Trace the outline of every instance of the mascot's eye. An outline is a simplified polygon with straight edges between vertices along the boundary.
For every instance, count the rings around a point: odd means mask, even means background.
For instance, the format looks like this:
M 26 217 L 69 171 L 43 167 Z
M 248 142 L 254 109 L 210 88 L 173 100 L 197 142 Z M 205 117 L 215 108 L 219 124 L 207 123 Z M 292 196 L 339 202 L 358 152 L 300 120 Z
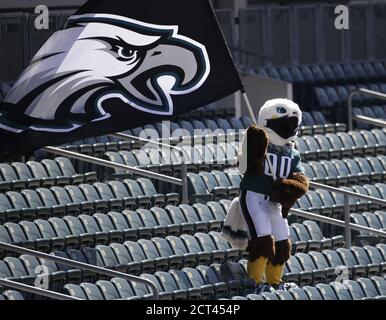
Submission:
M 119 57 L 119 60 L 134 62 L 137 60 L 137 51 L 126 48 L 119 46 L 117 46 L 117 53 Z
M 287 110 L 285 108 L 280 106 L 281 107 L 277 107 L 277 113 L 282 114 L 288 113 L 287 112 Z

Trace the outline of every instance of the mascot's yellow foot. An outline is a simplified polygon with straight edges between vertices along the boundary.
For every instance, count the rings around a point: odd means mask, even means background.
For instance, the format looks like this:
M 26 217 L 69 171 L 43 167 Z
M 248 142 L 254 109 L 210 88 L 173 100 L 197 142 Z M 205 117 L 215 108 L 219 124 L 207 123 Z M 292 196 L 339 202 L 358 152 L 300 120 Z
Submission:
M 272 263 L 268 263 L 267 267 L 265 271 L 266 282 L 271 285 L 278 285 L 280 284 L 282 280 L 282 276 L 284 269 L 284 264 L 282 265 L 272 265 Z
M 262 256 L 252 262 L 248 260 L 247 268 L 248 274 L 250 278 L 254 279 L 257 284 L 263 282 L 266 269 L 268 261 L 268 258 Z

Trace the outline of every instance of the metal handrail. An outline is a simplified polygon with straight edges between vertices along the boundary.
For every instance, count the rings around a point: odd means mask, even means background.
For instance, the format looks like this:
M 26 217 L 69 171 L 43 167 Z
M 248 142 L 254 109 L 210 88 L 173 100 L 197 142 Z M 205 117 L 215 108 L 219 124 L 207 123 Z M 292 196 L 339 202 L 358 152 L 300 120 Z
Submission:
M 151 178 L 160 180 L 166 182 L 179 185 L 183 185 L 182 179 L 180 179 L 145 170 L 114 162 L 106 160 L 75 152 L 55 147 L 46 147 L 43 149 L 50 153 L 65 156 L 71 158 L 88 162 L 98 165 L 108 167 L 115 169 L 122 169 L 140 175 Z
M 344 190 L 337 188 L 314 182 L 310 182 L 309 185 L 314 188 L 324 189 L 329 191 L 343 194 L 344 198 L 344 222 L 342 226 L 345 228 L 345 242 L 347 247 L 351 247 L 351 231 L 352 227 L 350 221 L 350 208 L 349 197 L 357 198 L 383 205 L 386 205 L 386 200 L 364 195 L 350 191 Z
M 168 144 L 161 142 L 163 141 L 155 140 L 151 140 L 123 133 L 119 132 L 118 133 L 110 134 L 108 135 L 110 136 L 126 140 L 133 140 L 139 142 L 141 142 L 154 145 L 157 146 L 162 146 L 166 147 L 170 149 L 174 149 L 181 153 L 183 153 L 183 151 L 181 148 Z
M 360 94 L 366 95 L 378 98 L 384 100 L 386 100 L 386 94 L 371 90 L 363 88 L 359 88 L 354 90 L 350 92 L 348 99 L 347 110 L 348 128 L 349 132 L 353 130 L 353 119 L 358 120 L 360 121 L 362 117 L 360 116 L 354 116 L 352 112 L 352 105 L 353 99 L 355 95 Z
M 157 141 L 141 138 L 123 133 L 113 133 L 115 134 L 110 134 L 111 136 L 124 139 L 127 140 L 132 140 L 145 143 L 150 144 L 157 146 L 166 147 L 169 149 L 173 149 L 179 152 L 181 156 L 181 179 L 183 183 L 182 184 L 182 203 L 187 205 L 189 201 L 188 197 L 188 180 L 187 175 L 188 171 L 186 162 L 184 160 L 184 153 L 182 149 L 175 146 L 174 146 Z
M 370 196 L 357 193 L 352 191 L 344 190 L 334 187 L 314 182 L 309 182 L 310 187 L 322 189 L 347 195 L 356 198 L 358 198 L 372 202 L 383 205 L 386 205 L 386 200 Z
M 148 140 L 155 143 L 159 142 L 166 146 L 173 146 L 173 144 L 169 144 L 169 143 L 173 143 L 178 144 L 176 143 L 187 141 L 185 140 L 191 139 L 194 141 L 196 141 L 200 139 L 202 140 L 206 139 L 207 140 L 215 140 L 213 139 L 219 135 L 214 133 L 213 133 L 210 133 L 206 134 L 199 134 L 195 135 L 195 134 L 191 135 L 189 134 L 178 137 L 179 136 L 171 136 L 168 138 L 164 137 L 156 138 L 156 140 Z M 226 139 L 230 136 L 238 137 L 243 134 L 246 129 L 229 129 L 225 130 L 221 128 L 218 129 L 220 134 L 225 134 Z M 117 133 L 108 135 L 119 138 L 122 138 L 121 134 L 124 134 L 122 133 Z M 139 137 L 131 136 L 129 137 L 133 137 L 137 138 Z M 202 131 L 203 130 L 197 129 L 198 131 Z M 140 138 L 138 139 L 142 139 L 144 138 Z
M 386 120 L 376 119 L 362 115 L 353 115 L 353 119 L 357 121 L 366 123 L 381 127 L 385 128 L 386 126 Z
M 105 275 L 111 277 L 117 277 L 122 278 L 129 281 L 138 282 L 142 283 L 150 287 L 153 293 L 154 300 L 159 300 L 159 294 L 157 286 L 152 282 L 148 280 L 138 277 L 117 271 L 77 261 L 57 256 L 52 255 L 37 251 L 25 248 L 11 244 L 0 242 L 0 248 L 5 250 L 22 254 L 28 254 L 37 257 L 50 260 L 59 263 L 73 267 L 77 269 L 88 271 Z
M 0 277 L 0 286 L 6 287 L 18 290 L 35 294 L 53 299 L 62 300 L 84 300 L 84 299 L 67 295 L 60 293 L 43 289 L 41 288 L 28 285 L 22 283 L 7 279 L 1 279 Z
M 317 221 L 334 225 L 341 227 L 346 227 L 346 225 L 343 221 L 336 219 L 308 212 L 303 210 L 297 209 L 291 209 L 290 212 L 291 213 L 297 216 Z M 350 229 L 358 231 L 368 232 L 377 236 L 386 238 L 386 232 L 381 230 L 375 229 L 368 227 L 352 223 L 349 224 L 350 228 Z

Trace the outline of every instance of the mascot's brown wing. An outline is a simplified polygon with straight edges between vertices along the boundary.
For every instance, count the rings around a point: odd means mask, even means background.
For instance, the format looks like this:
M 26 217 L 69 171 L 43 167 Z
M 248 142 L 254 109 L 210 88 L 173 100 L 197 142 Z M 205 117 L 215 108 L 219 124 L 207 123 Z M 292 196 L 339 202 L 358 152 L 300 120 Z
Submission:
M 300 173 L 292 173 L 288 178 L 276 180 L 274 184 L 271 197 L 272 201 L 279 202 L 282 206 L 282 214 L 284 218 L 286 218 L 291 207 L 295 204 L 296 200 L 303 196 L 303 195 L 307 193 L 309 187 L 309 183 L 308 179 L 304 174 Z
M 253 125 L 249 126 L 246 132 L 247 138 L 247 173 L 252 174 L 256 174 L 263 175 L 263 169 L 264 163 L 269 141 L 266 132 L 262 129 L 258 128 L 255 124 L 251 124 Z

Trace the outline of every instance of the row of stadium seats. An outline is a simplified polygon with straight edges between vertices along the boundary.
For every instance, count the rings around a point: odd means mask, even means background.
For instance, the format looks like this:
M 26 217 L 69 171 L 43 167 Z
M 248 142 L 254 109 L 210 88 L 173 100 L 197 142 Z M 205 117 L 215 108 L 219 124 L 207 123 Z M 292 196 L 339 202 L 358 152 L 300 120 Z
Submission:
M 375 246 L 365 246 L 363 247 L 353 246 L 349 249 L 345 248 L 339 248 L 335 250 L 326 249 L 321 252 L 313 251 L 306 253 L 297 253 L 291 257 L 287 264 L 291 273 L 286 274 L 285 276 L 289 282 L 293 280 L 297 283 L 306 285 L 321 282 L 328 282 L 333 280 L 337 276 L 336 271 L 341 266 L 346 266 L 348 270 L 346 276 L 351 279 L 356 279 L 360 277 L 369 277 L 375 275 L 383 276 L 386 274 L 385 253 L 385 244 L 378 244 Z
M 69 158 L 59 157 L 54 160 L 50 159 L 45 159 L 39 162 L 35 161 L 21 162 L 14 162 L 10 164 L 4 163 L 0 163 L 0 191 L 2 192 L 8 190 L 20 190 L 26 188 L 32 188 L 58 186 L 63 186 L 71 184 L 92 183 L 96 181 L 97 179 L 95 172 L 89 172 L 82 174 L 77 174 Z
M 185 234 L 178 236 L 169 235 L 164 238 L 158 237 L 154 237 L 150 239 L 140 239 L 136 242 L 132 241 L 126 241 L 122 243 L 113 243 L 96 246 L 94 251 L 90 248 L 82 248 L 81 250 L 67 249 L 67 255 L 60 251 L 54 251 L 56 255 L 73 259 L 80 261 L 97 261 L 98 265 L 106 267 L 112 267 L 124 272 L 136 274 L 143 272 L 147 272 L 152 273 L 158 270 L 179 269 L 183 267 L 196 266 L 201 264 L 206 265 L 213 263 L 223 263 L 231 261 L 236 261 L 247 256 L 246 252 L 241 250 L 232 248 L 230 244 L 216 231 L 211 231 L 208 233 L 198 232 L 193 235 Z M 319 251 L 340 248 L 343 244 L 343 239 L 340 235 L 332 238 L 324 238 L 320 240 L 315 239 L 299 241 L 294 240 L 295 246 L 303 252 L 310 252 L 306 248 Z M 292 232 L 299 230 L 300 236 L 303 236 L 301 232 L 307 233 L 304 238 L 311 238 L 310 229 L 314 228 L 321 234 L 320 230 L 317 225 L 307 228 L 311 221 L 306 221 L 308 224 L 298 224 L 291 227 Z M 90 252 L 94 252 L 93 256 Z
M 355 184 L 377 183 L 384 181 L 386 168 L 383 162 L 386 159 L 384 155 L 377 157 L 368 157 L 364 158 L 356 157 L 354 159 L 346 158 L 342 160 L 336 159 L 332 160 L 312 161 L 308 163 L 304 163 L 303 166 L 306 173 L 310 180 L 333 186 L 343 186 Z
M 236 114 L 234 108 L 229 108 L 229 106 L 222 104 L 221 101 L 218 101 L 194 110 L 184 114 L 178 116 L 179 119 L 189 119 L 189 120 L 193 118 L 196 119 L 208 118 L 217 117 L 232 117 Z
M 188 292 L 194 292 L 196 298 L 202 297 L 203 289 L 206 297 L 221 298 L 230 298 L 236 295 L 246 295 L 253 292 L 255 283 L 247 277 L 246 267 L 246 260 L 241 260 L 237 262 L 228 261 L 224 263 L 211 263 L 211 259 L 204 259 L 207 264 L 188 266 L 179 265 L 183 269 L 170 269 L 166 272 L 164 258 L 152 261 L 142 260 L 143 270 L 152 270 L 154 274 L 144 272 L 140 276 L 156 284 L 165 299 L 184 299 L 193 297 Z M 322 283 L 326 284 L 336 279 L 338 275 L 337 271 L 346 266 L 348 283 L 366 278 L 385 276 L 386 270 L 386 245 L 378 245 L 374 247 L 354 247 L 350 249 L 340 248 L 336 250 L 326 250 L 322 252 L 296 253 L 286 264 L 284 278 L 301 286 L 317 285 Z M 39 265 L 45 266 L 48 271 L 51 289 L 59 290 L 64 284 L 64 292 L 74 295 L 77 290 L 66 290 L 71 288 L 75 289 L 80 282 L 93 282 L 98 279 L 97 283 L 105 283 L 106 279 L 96 278 L 89 273 L 72 270 L 62 265 L 58 265 L 45 259 L 40 259 L 27 255 L 23 255 L 19 258 L 7 257 L 0 261 L 0 273 L 3 278 L 15 278 L 27 283 L 34 280 Z M 66 256 L 79 261 L 85 261 L 94 264 L 99 250 L 105 250 L 101 259 L 108 259 L 111 267 L 116 260 L 109 260 L 113 251 L 105 253 L 107 247 L 95 249 L 86 248 L 82 251 L 72 250 L 67 253 L 54 253 L 62 256 Z M 125 281 L 132 289 L 130 296 L 142 297 L 150 294 L 149 290 L 144 285 Z M 133 244 L 129 243 L 124 245 L 116 246 L 114 250 L 118 250 L 120 259 L 126 260 L 119 250 L 126 250 Z M 115 270 L 123 270 L 128 263 L 114 265 Z M 171 260 L 172 256 L 165 260 Z M 180 281 L 185 282 L 184 286 Z M 216 255 L 213 251 L 212 256 Z
M 353 114 L 356 115 L 361 115 L 369 117 L 374 119 L 385 120 L 386 118 L 386 105 L 376 105 L 376 106 L 354 107 L 353 110 Z M 356 123 L 356 128 L 361 129 L 370 129 L 374 126 L 373 125 L 362 122 L 356 121 L 354 120 L 355 125 Z
M 184 267 L 194 267 L 198 265 L 208 265 L 212 263 L 221 263 L 238 260 L 245 257 L 246 253 L 236 249 L 232 249 L 228 243 L 223 240 L 218 232 L 210 232 L 209 234 L 203 233 L 198 233 L 194 235 L 182 235 L 181 237 L 169 236 L 165 239 L 156 237 L 151 240 L 142 239 L 137 242 L 127 241 L 122 244 L 113 243 L 108 246 L 104 245 L 97 245 L 95 249 L 88 247 L 78 250 L 66 248 L 67 252 L 55 251 L 55 255 L 79 261 L 114 269 L 123 272 L 127 272 L 135 274 L 146 273 L 153 273 L 157 271 L 166 271 L 170 269 L 180 269 Z M 75 272 L 68 267 L 58 264 L 46 259 L 40 259 L 27 255 L 23 255 L 18 258 L 9 256 L 0 261 L 0 277 L 5 278 L 17 278 L 27 283 L 33 283 L 39 271 L 40 264 L 46 268 L 50 277 L 50 282 L 52 287 L 56 286 L 66 278 L 72 282 L 95 280 L 98 276 L 87 273 Z M 293 271 L 298 267 L 293 260 L 287 267 L 288 275 L 294 277 Z
M 350 215 L 355 223 L 369 227 L 375 229 L 382 230 L 386 230 L 386 212 L 384 211 L 376 211 L 374 212 L 363 212 L 360 214 L 354 213 L 350 214 Z M 364 232 L 364 234 L 369 234 L 365 232 Z
M 145 133 L 154 138 L 158 137 L 161 138 L 170 134 L 170 137 L 193 136 L 197 135 L 197 130 L 202 130 L 203 134 L 217 133 L 245 130 L 254 122 L 249 116 L 244 116 L 240 118 L 233 117 L 228 119 L 224 118 L 203 119 L 195 120 L 181 120 L 178 122 L 161 122 L 132 129 L 127 132 L 139 137 Z M 303 112 L 303 121 L 301 125 L 301 131 L 312 131 L 316 128 L 320 133 L 329 132 L 342 131 L 346 128 L 344 124 L 332 124 L 327 122 L 323 114 L 317 110 L 312 112 Z
M 9 164 L 0 164 L 0 187 L 2 191 L 9 190 L 19 190 L 25 188 L 33 188 L 44 186 L 75 184 L 86 182 L 92 182 L 96 180 L 96 172 L 90 172 L 83 174 L 77 174 L 70 160 L 63 157 L 59 157 L 54 160 L 45 159 L 40 162 L 30 161 L 26 163 L 16 162 Z M 375 129 L 371 131 L 364 130 L 356 132 L 321 135 L 299 137 L 295 142 L 305 161 L 358 156 L 383 154 L 386 150 L 386 136 L 383 130 Z M 106 156 L 109 160 L 126 165 L 140 167 L 169 175 L 179 176 L 181 169 L 181 155 L 175 150 L 168 152 L 162 149 L 150 148 L 140 150 L 113 152 L 107 152 Z M 192 147 L 183 145 L 184 157 L 189 171 L 196 172 L 203 170 L 222 169 L 227 166 L 234 165 L 239 146 L 238 142 L 228 143 L 209 144 Z M 359 167 L 353 163 L 351 159 L 344 159 L 350 162 L 349 170 L 358 171 L 381 170 L 384 166 L 384 156 L 378 159 L 370 158 L 370 165 L 358 160 Z M 316 177 L 324 177 L 325 173 L 318 173 Z M 311 178 L 315 176 L 310 169 L 309 173 Z M 124 172 L 118 169 L 116 173 Z
M 253 293 L 254 285 L 248 277 L 246 270 L 246 259 L 238 262 L 228 262 L 224 264 L 200 265 L 195 268 L 191 267 L 185 267 L 181 270 L 157 271 L 153 274 L 141 274 L 142 278 L 152 281 L 160 289 L 162 299 L 178 299 L 209 298 L 219 299 L 224 298 L 230 298 L 236 295 L 244 296 Z M 357 256 L 363 259 L 363 254 L 367 257 L 366 261 L 372 261 L 368 258 L 367 249 L 371 252 L 377 252 L 380 257 L 380 249 L 375 247 L 368 247 L 365 249 L 361 248 L 345 249 L 339 249 L 335 251 L 327 250 L 323 253 L 317 252 L 313 255 L 301 254 L 293 257 L 287 265 L 285 276 L 303 286 L 315 285 L 319 288 L 323 288 L 337 277 L 336 266 L 349 266 L 351 280 L 346 280 L 347 284 L 354 286 L 354 282 L 367 284 L 364 296 L 375 298 L 380 295 L 377 289 L 372 290 L 373 286 L 368 285 L 367 279 L 361 276 L 376 277 L 381 284 L 384 291 L 384 271 L 385 259 L 381 255 L 379 264 L 370 262 L 369 265 L 352 265 L 352 263 L 358 263 Z M 123 298 L 111 283 L 116 284 L 117 279 L 111 281 L 99 280 L 93 286 L 91 282 L 86 285 L 94 292 L 93 296 L 103 301 L 108 296 L 114 299 Z M 129 281 L 124 281 L 126 289 L 131 288 L 129 296 L 125 294 L 125 298 L 136 296 L 138 297 L 149 296 L 149 290 L 143 286 Z M 85 289 L 85 283 L 73 284 L 64 286 L 64 292 L 77 296 L 78 293 L 91 290 L 78 290 L 82 288 Z M 289 270 L 293 270 L 300 273 L 296 276 Z M 309 266 L 309 260 L 314 264 Z M 355 294 L 356 299 L 361 298 Z M 378 294 L 369 293 L 372 291 Z M 319 262 L 314 263 L 314 259 Z M 326 263 L 328 267 L 323 264 Z
M 331 282 L 328 284 L 317 284 L 315 287 L 311 286 L 305 286 L 301 288 L 291 288 L 287 291 L 282 290 L 278 290 L 273 293 L 271 292 L 265 292 L 260 295 L 250 294 L 245 297 L 243 296 L 235 296 L 230 299 L 233 300 L 313 300 L 382 300 L 386 300 L 386 278 L 375 276 L 369 279 L 367 278 L 360 278 L 357 280 L 343 280 L 343 282 Z M 224 301 L 227 298 L 223 298 Z
M 159 271 L 154 274 L 142 274 L 141 277 L 151 281 L 157 286 L 160 292 L 160 298 L 165 300 L 194 299 L 217 299 L 227 297 L 231 297 L 236 294 L 247 294 L 252 292 L 254 288 L 254 282 L 247 277 L 246 273 L 241 264 L 231 262 L 221 265 L 216 263 L 211 266 L 199 266 L 195 268 L 187 267 L 181 270 Z M 151 297 L 151 293 L 148 287 L 138 283 L 116 278 L 114 278 L 109 281 L 97 281 L 96 284 L 84 282 L 78 285 L 75 284 L 65 285 L 63 291 L 68 294 L 86 299 L 99 300 L 136 298 Z
M 317 188 L 315 191 L 310 190 L 307 194 L 298 200 L 294 207 L 297 208 L 325 215 L 339 219 L 343 219 L 343 212 L 342 212 L 344 201 L 344 194 L 331 192 Z M 379 198 L 384 200 L 386 188 L 386 184 L 380 184 L 348 187 L 342 187 L 341 189 L 361 194 Z M 367 201 L 350 197 L 349 206 L 350 204 L 350 211 L 355 213 L 381 209 L 381 205 L 372 203 Z M 382 206 L 383 209 L 386 208 Z M 378 195 L 382 194 L 382 196 Z
M 260 75 L 285 81 L 304 86 L 324 85 L 366 82 L 377 82 L 386 80 L 386 63 L 382 61 L 368 61 L 364 62 L 340 63 L 291 66 L 281 66 L 277 67 L 273 66 L 264 67 L 260 67 L 254 71 Z
M 192 146 L 184 145 L 180 147 L 183 152 L 182 156 L 176 149 L 169 150 L 164 148 L 158 148 L 150 147 L 131 151 L 107 152 L 104 157 L 113 162 L 145 169 L 179 177 L 181 173 L 182 160 L 187 164 L 188 171 L 196 173 L 200 171 L 221 170 L 227 167 L 235 165 L 240 145 L 239 141 L 230 143 L 221 142 L 216 144 L 209 143 Z M 354 131 L 349 133 L 344 133 L 308 136 L 298 137 L 295 142 L 297 148 L 301 154 L 303 161 L 310 161 L 349 158 L 355 157 L 378 156 L 379 159 L 372 157 L 369 165 L 361 161 L 350 169 L 356 172 L 358 165 L 361 170 L 371 168 L 375 166 L 374 170 L 379 170 L 384 167 L 384 156 L 378 155 L 386 154 L 386 136 L 384 131 L 376 129 L 371 131 L 362 130 L 361 132 Z M 124 177 L 129 174 L 122 169 L 114 169 L 115 177 Z M 315 177 L 311 170 L 310 177 Z
M 201 136 L 194 130 L 200 130 L 204 134 L 216 133 L 213 137 L 214 141 L 226 141 L 231 132 L 235 133 L 242 132 L 252 123 L 252 119 L 247 116 L 240 118 L 221 118 L 193 120 L 181 120 L 178 122 L 167 122 L 151 124 L 125 131 L 126 134 L 142 137 L 149 137 L 153 140 L 163 138 L 179 138 L 184 141 L 193 137 L 197 142 Z M 107 151 L 131 150 L 138 144 L 131 141 L 122 141 L 115 137 L 107 136 L 98 136 L 100 137 L 90 138 L 74 142 L 70 145 L 62 146 L 66 149 L 87 154 L 100 155 Z M 340 132 L 346 130 L 346 124 L 329 124 L 321 112 L 315 111 L 310 113 L 306 112 L 303 113 L 303 121 L 300 134 L 319 134 Z
M 346 121 L 345 110 L 338 110 L 332 107 L 339 107 L 344 106 L 347 102 L 349 92 L 360 87 L 380 92 L 384 92 L 385 86 L 383 82 L 386 80 L 386 66 L 385 62 L 379 61 L 373 62 L 364 62 L 324 64 L 316 65 L 284 66 L 274 67 L 272 66 L 259 68 L 254 72 L 264 76 L 282 80 L 292 83 L 294 88 L 294 100 L 306 110 L 321 110 L 328 118 L 332 122 Z M 354 105 L 359 105 L 376 104 L 379 100 L 374 99 L 367 96 L 361 96 L 357 95 L 354 99 Z
M 313 92 L 315 96 L 316 102 L 320 108 L 331 108 L 345 106 L 347 103 L 349 96 L 351 92 L 360 88 L 367 89 L 378 92 L 386 92 L 386 83 L 359 83 L 355 84 L 348 84 L 336 86 L 332 86 L 314 87 Z M 366 95 L 355 95 L 352 101 L 354 106 L 375 105 L 373 104 L 382 103 L 382 100 Z
M 311 136 L 305 135 L 296 139 L 295 142 L 297 150 L 301 153 L 303 161 L 314 160 L 322 160 L 326 159 L 359 156 L 384 154 L 386 150 L 386 136 L 384 130 L 374 129 L 370 131 L 364 130 L 358 131 L 342 132 L 335 134 L 330 133 L 325 135 L 316 134 Z
M 363 187 L 359 186 L 353 186 L 353 189 L 347 188 L 347 190 L 354 190 L 363 194 L 383 199 L 386 197 L 385 185 L 383 183 L 385 176 L 385 169 L 382 165 L 381 170 L 374 171 L 370 166 L 371 160 L 380 161 L 376 158 L 357 158 L 350 159 L 314 162 L 310 164 L 304 164 L 305 171 L 310 180 L 328 185 L 341 187 L 344 186 L 351 186 L 357 184 L 363 184 Z M 226 198 L 233 199 L 238 193 L 241 176 L 237 168 L 223 171 L 214 170 L 210 172 L 188 173 L 188 185 L 190 202 L 193 203 L 197 201 L 202 202 Z M 332 193 L 332 197 L 338 202 L 343 196 L 339 194 Z M 329 201 L 330 197 L 322 200 Z M 324 193 L 321 189 L 318 193 Z M 369 185 L 370 182 L 376 185 Z M 299 200 L 304 199 L 307 195 Z M 309 206 L 310 211 L 312 206 Z
M 317 87 L 313 88 L 311 97 L 309 98 L 308 104 L 313 106 L 317 110 L 321 110 L 331 122 L 345 122 L 347 119 L 347 110 L 346 108 L 348 99 L 351 92 L 361 88 L 372 90 L 378 92 L 386 92 L 386 84 L 382 82 L 379 86 L 375 84 L 363 84 L 331 87 Z M 362 110 L 370 116 L 375 114 L 370 106 L 374 106 L 374 109 L 382 116 L 381 120 L 384 116 L 384 112 L 383 108 L 377 105 L 384 103 L 384 101 L 380 99 L 376 99 L 372 98 L 368 95 L 357 95 L 359 94 L 353 96 L 353 105 L 356 113 L 361 112 Z M 368 125 L 365 125 L 364 128 L 372 128 Z M 354 121 L 354 125 L 358 124 L 358 121 Z M 362 128 L 363 124 L 360 124 L 360 128 Z
M 18 243 L 24 246 L 31 247 L 46 251 L 60 248 L 102 244 L 107 244 L 113 241 L 122 242 L 126 240 L 148 239 L 154 237 L 177 236 L 183 234 L 191 235 L 195 233 L 214 231 L 220 231 L 224 221 L 226 212 L 230 201 L 224 200 L 218 202 L 209 202 L 205 204 L 194 204 L 193 206 L 182 204 L 178 206 L 169 205 L 164 208 L 154 207 L 150 209 L 124 210 L 120 213 L 111 211 L 106 214 L 102 213 L 72 215 L 80 212 L 71 211 L 61 218 L 45 216 L 34 220 L 22 220 L 18 223 L 12 222 L 6 222 L 0 226 L 0 240 L 7 243 Z M 291 226 L 291 234 L 294 252 L 301 252 L 309 250 L 318 250 L 342 246 L 343 241 L 341 236 L 336 236 L 329 239 L 325 238 L 317 224 L 310 222 L 302 224 L 296 223 Z
M 106 212 L 110 210 L 120 211 L 124 209 L 149 208 L 153 206 L 158 206 L 175 205 L 179 203 L 179 194 L 175 193 L 163 194 L 157 193 L 153 184 L 148 178 L 140 178 L 137 180 L 126 179 L 122 182 L 118 181 L 109 181 L 105 183 L 97 182 L 93 184 L 80 184 L 79 186 L 69 185 L 64 187 L 38 188 L 35 190 L 25 189 L 20 192 L 10 191 L 4 194 L 0 193 L 0 218 L 2 222 L 7 221 L 11 221 L 16 222 L 20 220 L 25 220 L 30 221 L 37 218 L 60 217 L 66 214 L 74 215 L 83 214 L 90 214 L 94 212 Z
M 386 231 L 386 211 L 376 211 L 374 212 L 362 212 L 361 214 L 355 213 L 351 213 L 350 216 L 351 222 L 356 224 L 375 229 Z M 369 232 L 362 231 L 357 234 L 355 238 L 355 242 L 360 243 L 383 243 L 386 241 L 382 238 L 379 238 L 370 234 Z
M 169 150 L 164 148 L 146 148 L 138 150 L 114 152 L 106 152 L 106 158 L 110 161 L 131 166 L 138 167 L 149 170 L 179 177 L 181 172 L 182 159 L 186 164 L 189 172 L 197 172 L 201 170 L 222 169 L 236 163 L 237 152 L 239 143 L 224 143 L 199 145 L 194 147 L 188 146 L 180 146 L 183 151 L 183 155 L 178 151 L 174 149 Z M 119 175 L 125 175 L 124 170 L 119 169 L 115 169 L 115 173 Z

